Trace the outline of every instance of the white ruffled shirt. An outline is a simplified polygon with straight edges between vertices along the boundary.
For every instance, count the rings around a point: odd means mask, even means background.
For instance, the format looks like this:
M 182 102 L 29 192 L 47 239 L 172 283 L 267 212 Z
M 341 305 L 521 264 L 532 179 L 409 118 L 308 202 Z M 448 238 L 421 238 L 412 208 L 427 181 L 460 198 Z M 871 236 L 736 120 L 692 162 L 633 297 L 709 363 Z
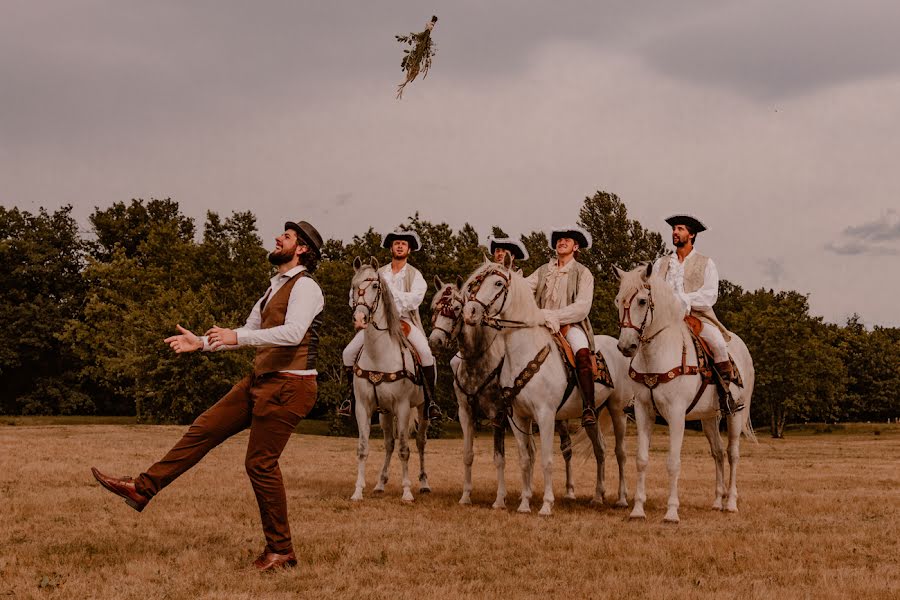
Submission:
M 548 269 L 543 301 L 545 314 L 549 313 L 562 325 L 580 323 L 587 318 L 590 312 L 593 300 L 594 285 L 593 276 L 588 270 L 582 278 L 582 284 L 576 295 L 575 300 L 572 304 L 565 305 L 568 294 L 568 277 L 577 262 L 573 260 L 563 267 L 559 268 L 557 259 L 552 259 L 548 264 Z M 534 293 L 538 284 L 538 269 L 525 279 Z
M 719 277 L 716 265 L 712 259 L 708 259 L 704 274 L 704 284 L 697 290 L 688 294 L 684 289 L 684 281 L 685 265 L 696 255 L 693 251 L 686 257 L 684 262 L 680 262 L 676 253 L 659 258 L 654 265 L 653 272 L 658 273 L 665 261 L 669 261 L 665 279 L 672 287 L 676 294 L 682 302 L 686 314 L 693 308 L 703 309 L 712 307 L 716 303 L 718 295 Z

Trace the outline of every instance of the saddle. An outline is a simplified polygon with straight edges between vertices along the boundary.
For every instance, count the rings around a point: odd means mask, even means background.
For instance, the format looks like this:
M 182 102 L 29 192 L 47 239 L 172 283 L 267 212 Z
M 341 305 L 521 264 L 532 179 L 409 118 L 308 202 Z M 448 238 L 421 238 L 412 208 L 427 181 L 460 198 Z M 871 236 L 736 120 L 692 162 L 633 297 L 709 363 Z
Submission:
M 560 327 L 560 331 L 552 335 L 565 365 L 568 367 L 570 377 L 574 376 L 576 368 L 574 354 L 571 346 L 565 336 L 571 325 L 564 325 Z M 601 352 L 597 351 L 591 355 L 592 369 L 594 380 L 609 388 L 613 388 L 612 379 L 606 361 Z
M 712 383 L 712 375 L 711 370 L 714 363 L 713 353 L 707 342 L 700 335 L 704 323 L 698 318 L 692 315 L 688 314 L 683 318 L 690 331 L 698 357 L 698 366 L 705 379 Z M 729 353 L 729 361 L 731 362 L 733 377 L 733 383 L 743 388 L 743 382 L 739 371 L 733 358 Z

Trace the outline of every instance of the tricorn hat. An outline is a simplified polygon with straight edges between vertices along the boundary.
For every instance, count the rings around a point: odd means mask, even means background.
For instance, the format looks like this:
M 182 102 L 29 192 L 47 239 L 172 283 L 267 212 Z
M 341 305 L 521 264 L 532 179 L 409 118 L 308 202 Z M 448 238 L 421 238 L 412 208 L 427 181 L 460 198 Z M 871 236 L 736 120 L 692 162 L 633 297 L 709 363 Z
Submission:
M 488 236 L 488 242 L 491 255 L 498 248 L 502 248 L 510 252 L 515 259 L 522 260 L 528 260 L 529 254 L 523 243 L 521 241 L 510 238 L 495 238 L 492 236 Z
M 695 235 L 707 229 L 703 223 L 694 217 L 689 215 L 679 214 L 681 215 L 673 215 L 665 220 L 670 226 L 674 227 L 677 225 L 684 225 L 691 229 L 691 230 Z
M 303 241 L 314 250 L 318 256 L 321 252 L 321 248 L 323 244 L 323 240 L 316 228 L 306 221 L 301 221 L 297 222 L 287 221 L 284 226 L 285 230 L 289 229 L 294 230 Z
M 563 238 L 572 238 L 578 245 L 581 250 L 589 248 L 592 243 L 592 237 L 586 230 L 578 226 L 571 226 L 569 227 L 555 228 L 551 230 L 550 243 L 550 248 L 555 250 L 558 239 Z
M 395 240 L 404 240 L 408 242 L 411 251 L 417 251 L 421 246 L 420 238 L 415 231 L 405 230 L 397 230 L 386 234 L 383 241 L 382 245 L 384 248 L 389 249 Z

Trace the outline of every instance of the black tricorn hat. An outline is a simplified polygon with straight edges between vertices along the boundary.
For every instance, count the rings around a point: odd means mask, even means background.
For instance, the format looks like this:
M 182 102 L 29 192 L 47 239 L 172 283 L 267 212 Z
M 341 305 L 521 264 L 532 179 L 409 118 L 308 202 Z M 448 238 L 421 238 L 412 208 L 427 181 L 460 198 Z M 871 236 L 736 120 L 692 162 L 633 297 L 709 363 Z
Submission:
M 523 243 L 512 238 L 495 238 L 492 236 L 488 236 L 488 240 L 491 254 L 493 254 L 496 248 L 502 248 L 510 252 L 515 259 L 522 260 L 528 260 L 529 256 L 528 252 Z
M 407 230 L 396 230 L 386 234 L 381 245 L 388 250 L 396 239 L 406 241 L 409 245 L 410 251 L 416 251 L 420 249 L 421 243 L 419 236 L 415 231 Z
M 695 235 L 707 229 L 703 223 L 694 217 L 689 215 L 673 215 L 665 220 L 669 225 L 673 227 L 677 225 L 684 225 L 691 229 L 691 230 Z
M 300 221 L 297 223 L 290 221 L 285 222 L 285 230 L 289 229 L 294 230 L 303 241 L 315 251 L 316 255 L 320 255 L 323 242 L 322 238 L 316 228 L 306 221 Z
M 592 244 L 592 235 L 583 228 L 576 225 L 574 226 L 555 228 L 551 230 L 549 245 L 552 250 L 555 250 L 558 239 L 563 238 L 569 238 L 574 240 L 582 250 L 588 249 Z

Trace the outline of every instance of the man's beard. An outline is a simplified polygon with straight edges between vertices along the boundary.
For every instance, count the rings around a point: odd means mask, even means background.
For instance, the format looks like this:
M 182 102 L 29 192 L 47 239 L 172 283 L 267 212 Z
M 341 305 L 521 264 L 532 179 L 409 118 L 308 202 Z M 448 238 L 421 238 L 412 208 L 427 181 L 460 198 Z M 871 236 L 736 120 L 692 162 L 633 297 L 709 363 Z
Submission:
M 268 259 L 271 264 L 277 266 L 284 264 L 290 261 L 293 257 L 293 251 L 284 249 L 281 252 L 273 251 L 268 255 Z
M 684 247 L 687 243 L 687 240 L 683 240 L 679 238 L 673 238 L 673 244 L 676 248 L 680 248 Z

